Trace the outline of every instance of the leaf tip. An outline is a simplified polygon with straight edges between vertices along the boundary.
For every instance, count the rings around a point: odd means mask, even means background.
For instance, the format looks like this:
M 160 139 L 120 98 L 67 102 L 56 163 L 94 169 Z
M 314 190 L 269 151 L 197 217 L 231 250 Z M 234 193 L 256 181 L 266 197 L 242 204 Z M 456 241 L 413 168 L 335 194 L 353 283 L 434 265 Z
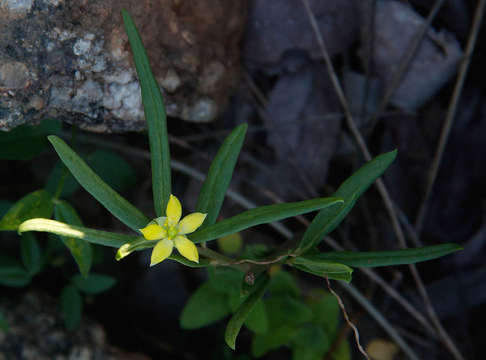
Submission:
M 227 336 L 225 339 L 225 341 L 228 346 L 229 347 L 233 350 L 237 349 L 236 348 L 235 343 L 235 339 L 231 336 Z

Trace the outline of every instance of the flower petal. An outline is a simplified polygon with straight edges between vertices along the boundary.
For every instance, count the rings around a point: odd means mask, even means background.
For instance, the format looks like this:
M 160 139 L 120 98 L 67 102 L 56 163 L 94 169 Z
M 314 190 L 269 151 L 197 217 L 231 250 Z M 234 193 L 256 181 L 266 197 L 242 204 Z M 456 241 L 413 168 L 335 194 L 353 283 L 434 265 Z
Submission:
M 177 236 L 174 240 L 175 245 L 180 254 L 191 261 L 199 263 L 199 257 L 198 253 L 197 248 L 194 243 L 184 236 Z
M 165 220 L 166 222 L 167 217 L 159 217 L 155 219 L 154 218 L 153 223 L 157 224 L 161 226 L 164 226 L 165 224 Z
M 156 224 L 150 223 L 144 228 L 143 229 L 139 229 L 140 231 L 143 235 L 145 239 L 150 240 L 158 240 L 163 238 L 166 237 L 166 231 L 160 226 Z
M 171 255 L 173 248 L 173 241 L 172 241 L 168 239 L 163 239 L 157 243 L 153 249 L 151 256 L 151 261 L 150 266 L 153 266 L 159 263 L 164 260 Z
M 166 214 L 170 224 L 173 225 L 177 224 L 179 221 L 182 213 L 182 209 L 180 201 L 175 196 L 171 194 L 170 197 L 169 201 L 167 205 Z
M 194 232 L 197 228 L 201 226 L 205 219 L 207 215 L 203 213 L 197 212 L 190 214 L 186 216 L 180 221 L 179 226 L 179 233 L 182 234 L 188 234 Z

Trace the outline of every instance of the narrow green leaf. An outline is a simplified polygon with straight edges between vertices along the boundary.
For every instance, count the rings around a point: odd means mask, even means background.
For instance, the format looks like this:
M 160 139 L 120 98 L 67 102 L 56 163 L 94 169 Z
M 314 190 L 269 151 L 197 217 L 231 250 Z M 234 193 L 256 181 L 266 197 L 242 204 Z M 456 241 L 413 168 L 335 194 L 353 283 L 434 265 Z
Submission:
M 0 266 L 0 285 L 15 287 L 22 287 L 27 285 L 31 280 L 31 276 L 28 271 L 27 271 L 21 267 L 17 266 Z
M 18 226 L 24 221 L 32 218 L 41 217 L 49 218 L 52 215 L 53 207 L 50 194 L 44 190 L 37 190 L 25 196 L 15 203 L 7 212 L 0 221 L 0 230 L 17 230 Z
M 340 208 L 343 202 L 340 198 L 319 198 L 300 202 L 286 203 L 264 206 L 249 210 L 230 218 L 224 220 L 197 231 L 189 236 L 192 241 L 196 243 L 213 240 L 254 226 L 281 220 L 290 217 L 321 209 L 331 207 Z
M 353 269 L 346 265 L 338 263 L 327 261 L 307 261 L 300 257 L 294 259 L 298 260 L 293 262 L 292 266 L 300 270 L 317 276 L 324 277 L 335 280 L 341 280 L 345 281 L 349 283 L 351 281 Z
M 84 277 L 78 274 L 72 277 L 71 281 L 77 289 L 88 294 L 98 294 L 108 290 L 114 286 L 117 280 L 111 276 L 99 274 L 91 273 L 88 276 Z
M 142 250 L 145 249 L 153 247 L 156 245 L 157 241 L 147 241 L 145 238 L 141 237 L 133 241 L 128 242 L 122 245 L 117 251 L 115 258 L 118 261 L 124 258 L 130 254 L 134 251 Z
M 199 263 L 196 263 L 187 259 L 179 254 L 174 254 L 174 253 L 170 255 L 169 259 L 176 261 L 181 264 L 192 268 L 202 268 L 210 266 L 210 261 L 207 259 L 199 259 Z
M 151 157 L 153 194 L 155 211 L 158 216 L 162 216 L 164 214 L 171 190 L 171 179 L 170 154 L 167 130 L 165 109 L 159 85 L 152 73 L 149 61 L 139 34 L 133 21 L 127 11 L 122 10 L 122 14 L 127 35 L 130 43 L 137 72 L 140 82 L 142 98 L 145 116 L 148 128 Z
M 344 200 L 344 206 L 337 212 L 333 209 L 327 208 L 320 211 L 316 216 L 304 234 L 298 249 L 299 253 L 303 253 L 315 246 L 322 240 L 324 236 L 334 230 L 351 210 L 357 200 L 369 187 L 391 164 L 396 157 L 397 151 L 396 150 L 379 155 L 364 165 L 346 180 L 343 182 L 334 195 Z
M 73 175 L 83 187 L 87 191 L 97 200 L 110 212 L 121 221 L 131 228 L 136 231 L 141 228 L 145 227 L 149 221 L 142 213 L 108 185 L 97 175 L 91 169 L 64 141 L 56 136 L 47 137 L 54 147 L 59 156 L 63 162 L 68 168 Z
M 21 236 L 21 255 L 22 261 L 25 267 L 31 276 L 32 276 L 40 272 L 43 264 L 42 250 L 33 233 L 26 233 Z
M 262 275 L 257 281 L 254 287 L 253 291 L 247 298 L 240 306 L 235 313 L 228 322 L 225 333 L 225 340 L 227 344 L 231 349 L 235 350 L 235 346 L 236 338 L 242 326 L 258 300 L 259 301 L 263 295 L 268 284 L 269 280 L 268 275 Z
M 87 276 L 92 265 L 93 253 L 92 247 L 90 243 L 81 239 L 70 237 L 60 236 L 63 243 L 69 250 L 75 261 L 78 266 L 80 272 L 83 276 Z M 77 226 L 82 226 L 83 224 L 75 209 L 68 203 L 62 200 L 57 200 L 55 206 L 55 217 L 58 221 Z
M 232 177 L 233 173 L 245 136 L 247 129 L 247 124 L 241 124 L 232 131 L 225 140 L 220 148 L 211 165 L 206 178 L 201 189 L 196 207 L 196 211 L 208 214 L 204 222 L 203 227 L 214 224 L 216 221 L 223 203 L 225 195 Z
M 21 224 L 18 229 L 19 233 L 30 231 L 47 232 L 62 236 L 80 239 L 96 244 L 117 248 L 128 242 L 135 241 L 141 237 L 114 233 L 105 231 L 91 229 L 89 228 L 67 224 L 53 220 L 38 218 L 28 220 Z
M 62 289 L 60 297 L 61 313 L 65 323 L 66 328 L 70 331 L 74 330 L 79 324 L 81 320 L 83 305 L 82 299 L 80 293 L 75 287 L 71 285 L 67 285 Z
M 183 329 L 197 329 L 211 324 L 227 316 L 230 312 L 227 295 L 215 291 L 209 283 L 204 283 L 191 296 L 185 306 L 181 314 L 180 320 L 180 324 Z
M 396 265 L 410 264 L 435 259 L 463 249 L 459 245 L 451 243 L 446 244 L 428 246 L 417 248 L 404 249 L 393 251 L 363 252 L 340 251 L 336 252 L 329 252 L 308 256 L 299 257 L 295 259 L 301 259 L 302 263 L 307 262 L 315 264 L 322 262 L 337 262 L 355 267 L 374 267 Z

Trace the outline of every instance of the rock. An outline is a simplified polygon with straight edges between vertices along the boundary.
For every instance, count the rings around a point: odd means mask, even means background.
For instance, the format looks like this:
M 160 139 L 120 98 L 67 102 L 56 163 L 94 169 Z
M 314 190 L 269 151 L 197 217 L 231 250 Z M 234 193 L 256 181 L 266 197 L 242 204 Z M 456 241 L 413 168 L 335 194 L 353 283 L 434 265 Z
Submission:
M 462 56 L 462 51 L 459 43 L 452 34 L 444 30 L 438 32 L 431 28 L 427 32 L 419 49 L 406 74 L 391 99 L 391 103 L 406 110 L 415 110 L 429 100 L 443 85 L 447 83 L 456 72 Z M 425 19 L 415 12 L 411 6 L 397 1 L 377 2 L 376 10 L 374 42 L 372 58 L 373 64 L 373 70 L 384 84 L 388 84 L 394 76 L 399 64 L 413 39 L 424 23 Z M 363 44 L 368 44 L 368 27 L 366 24 L 362 30 Z M 363 56 L 367 51 L 362 51 Z M 366 63 L 366 58 L 362 61 Z
M 186 2 L 178 0 L 159 0 L 151 2 L 136 2 L 128 0 L 109 0 L 101 2 L 89 0 L 2 0 L 0 6 L 0 129 L 7 130 L 24 123 L 33 123 L 45 117 L 55 117 L 89 130 L 103 132 L 118 132 L 140 130 L 145 127 L 139 85 L 120 13 L 126 7 L 136 23 L 148 53 L 154 72 L 164 94 L 168 115 L 195 122 L 208 122 L 213 120 L 224 108 L 239 79 L 239 44 L 245 21 L 246 1 L 203 0 L 195 2 Z
M 99 324 L 85 316 L 78 328 L 70 332 L 65 329 L 59 310 L 59 303 L 46 294 L 39 292 L 28 292 L 17 299 L 13 297 L 2 297 L 0 305 L 5 315 L 6 321 L 9 326 L 7 331 L 0 330 L 0 359 L 49 360 L 47 359 L 92 360 L 100 359 L 113 360 L 117 359 L 146 360 L 150 359 L 142 354 L 126 352 L 109 344 L 106 339 L 106 334 L 104 330 Z
M 244 56 L 247 61 L 262 63 L 277 63 L 287 51 L 301 50 L 306 51 L 313 59 L 321 59 L 321 53 L 304 7 L 301 1 L 282 1 L 252 0 L 250 8 L 249 20 L 244 47 Z M 348 1 L 336 0 L 310 0 L 309 4 L 315 16 L 328 51 L 331 56 L 341 52 L 359 37 L 359 20 L 357 4 L 355 0 Z

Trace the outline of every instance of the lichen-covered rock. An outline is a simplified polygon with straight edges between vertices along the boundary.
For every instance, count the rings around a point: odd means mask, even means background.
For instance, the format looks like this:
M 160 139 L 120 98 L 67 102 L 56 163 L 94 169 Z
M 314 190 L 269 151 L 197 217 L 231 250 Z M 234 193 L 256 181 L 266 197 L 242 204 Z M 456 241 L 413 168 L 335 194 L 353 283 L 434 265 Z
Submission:
M 164 93 L 168 115 L 195 122 L 210 122 L 221 112 L 238 80 L 239 74 L 239 44 L 245 20 L 246 1 L 202 0 L 197 1 L 165 0 L 148 1 L 108 0 L 102 2 L 93 0 L 1 0 L 0 5 L 0 129 L 6 130 L 25 123 L 35 122 L 44 117 L 55 117 L 93 131 L 103 132 L 140 130 L 145 127 L 139 86 L 121 16 L 120 10 L 125 7 L 134 19 L 147 49 L 154 73 Z

